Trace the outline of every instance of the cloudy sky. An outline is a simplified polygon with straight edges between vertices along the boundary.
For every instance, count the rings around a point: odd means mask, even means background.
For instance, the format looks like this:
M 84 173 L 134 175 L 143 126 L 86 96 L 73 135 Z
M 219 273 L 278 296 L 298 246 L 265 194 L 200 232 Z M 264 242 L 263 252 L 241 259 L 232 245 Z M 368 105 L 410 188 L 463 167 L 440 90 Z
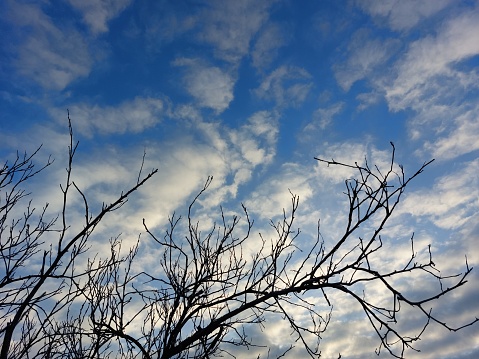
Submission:
M 345 173 L 319 166 L 314 156 L 361 163 L 366 155 L 372 163 L 385 161 L 391 153 L 390 140 L 397 146 L 397 159 L 410 174 L 426 160 L 437 159 L 410 188 L 389 227 L 390 239 L 405 244 L 414 230 L 418 251 L 431 244 L 438 266 L 448 273 L 464 270 L 464 253 L 471 265 L 479 265 L 479 1 L 436 0 L 330 1 L 283 0 L 195 1 L 73 0 L 5 0 L 0 3 L 0 158 L 5 162 L 17 149 L 31 151 L 43 142 L 39 162 L 52 154 L 56 163 L 30 186 L 38 205 L 49 201 L 54 209 L 61 199 L 58 185 L 64 177 L 67 140 L 67 108 L 80 146 L 74 168 L 74 178 L 93 202 L 109 201 L 114 194 L 134 183 L 144 150 L 147 168 L 159 168 L 159 172 L 101 231 L 123 232 L 125 241 L 135 241 L 144 217 L 152 228 L 161 228 L 173 210 L 181 212 L 210 174 L 215 178 L 200 207 L 203 220 L 217 212 L 220 204 L 232 211 L 240 211 L 240 202 L 245 203 L 258 224 L 254 233 L 271 231 L 261 224 L 280 215 L 290 200 L 288 189 L 301 196 L 300 213 L 297 224 L 304 231 L 297 241 L 307 241 L 320 217 L 323 236 L 332 242 L 340 231 Z M 322 347 L 324 357 L 373 357 L 377 342 L 359 311 L 339 296 L 330 330 L 325 334 Z M 429 327 L 412 358 L 479 358 L 479 324 L 460 332 L 450 334 L 436 326 Z M 439 307 L 445 321 L 458 324 L 479 315 L 479 274 L 475 270 L 468 283 Z M 279 346 L 290 337 L 284 322 L 276 322 L 269 331 L 256 333 L 263 345 Z M 424 284 L 412 279 L 411 284 L 419 292 Z M 406 328 L 416 329 L 417 323 L 405 321 Z

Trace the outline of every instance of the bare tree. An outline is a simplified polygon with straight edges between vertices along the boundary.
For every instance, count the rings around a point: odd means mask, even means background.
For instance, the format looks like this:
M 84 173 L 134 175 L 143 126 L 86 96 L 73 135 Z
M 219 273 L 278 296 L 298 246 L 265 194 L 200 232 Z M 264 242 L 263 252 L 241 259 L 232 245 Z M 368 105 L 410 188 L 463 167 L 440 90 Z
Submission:
M 50 219 L 45 218 L 48 203 L 37 216 L 29 201 L 26 205 L 26 209 L 20 217 L 15 211 L 22 205 L 29 194 L 22 187 L 27 181 L 52 164 L 51 158 L 42 168 L 36 169 L 33 160 L 40 148 L 31 155 L 17 155 L 13 163 L 6 162 L 0 170 L 0 257 L 2 268 L 0 282 L 0 331 L 2 344 L 0 358 L 53 357 L 55 344 L 70 338 L 58 329 L 65 330 L 71 323 L 66 327 L 61 325 L 63 311 L 72 309 L 79 293 L 74 284 L 83 278 L 90 278 L 95 271 L 102 268 L 80 271 L 76 265 L 78 260 L 88 249 L 88 240 L 97 226 L 105 216 L 121 207 L 127 200 L 129 196 L 155 174 L 157 170 L 152 171 L 141 179 L 141 168 L 136 184 L 126 191 L 121 193 L 115 201 L 109 204 L 103 204 L 99 213 L 95 215 L 91 213 L 85 196 L 72 179 L 72 169 L 73 159 L 79 142 L 74 143 L 71 122 L 69 116 L 70 144 L 68 148 L 68 165 L 66 171 L 66 182 L 61 188 L 63 203 L 60 215 Z M 77 191 L 84 200 L 85 215 L 83 219 L 83 227 L 78 233 L 71 233 L 67 217 L 67 205 L 72 191 Z M 113 268 L 117 263 L 115 258 L 106 264 Z M 54 242 L 49 241 L 51 236 L 57 237 Z M 117 246 L 113 240 L 112 250 Z M 66 356 L 74 354 L 61 353 Z
M 464 285 L 471 270 L 466 260 L 464 273 L 444 277 L 437 269 L 429 249 L 429 259 L 419 263 L 411 238 L 411 255 L 401 267 L 386 271 L 376 265 L 383 249 L 380 235 L 397 206 L 407 186 L 432 161 L 425 163 L 412 175 L 406 176 L 402 167 L 395 164 L 395 150 L 393 145 L 390 165 L 383 172 L 377 167 L 317 159 L 329 166 L 347 167 L 356 171 L 356 178 L 346 180 L 347 222 L 344 231 L 328 248 L 319 231 L 310 246 L 297 240 L 301 232 L 294 228 L 300 197 L 291 193 L 291 208 L 284 210 L 280 222 L 270 222 L 276 234 L 271 240 L 260 236 L 261 246 L 252 255 L 248 254 L 248 243 L 259 239 L 252 236 L 253 220 L 243 205 L 242 215 L 230 218 L 220 209 L 217 223 L 205 231 L 195 219 L 195 206 L 211 183 L 211 176 L 190 204 L 185 219 L 172 215 L 164 233 L 158 233 L 143 222 L 145 230 L 159 254 L 157 267 L 147 272 L 135 270 L 135 261 L 141 260 L 138 245 L 123 250 L 118 236 L 110 241 L 111 250 L 106 259 L 88 251 L 88 241 L 92 232 L 105 215 L 123 205 L 132 192 L 145 183 L 156 171 L 141 179 L 141 170 L 136 184 L 110 205 L 104 205 L 99 215 L 91 216 L 87 199 L 71 178 L 72 161 L 76 149 L 70 127 L 69 161 L 66 183 L 62 188 L 64 208 L 59 218 L 60 230 L 53 229 L 58 219 L 45 223 L 42 214 L 36 225 L 32 226 L 33 210 L 28 206 L 23 218 L 7 222 L 10 211 L 26 194 L 17 188 L 35 173 L 29 156 L 19 157 L 13 165 L 2 169 L 2 189 L 7 188 L 2 210 L 0 255 L 5 269 L 0 285 L 1 334 L 3 338 L 1 358 L 39 357 L 50 358 L 206 358 L 218 356 L 234 356 L 234 347 L 262 346 L 248 335 L 248 325 L 262 326 L 269 315 L 279 315 L 289 323 L 295 338 L 279 357 L 284 356 L 296 345 L 302 345 L 312 358 L 320 356 L 320 340 L 330 321 L 332 308 L 331 293 L 337 291 L 347 294 L 362 308 L 379 340 L 377 351 L 386 350 L 394 357 L 403 358 L 433 321 L 453 332 L 477 322 L 476 318 L 458 328 L 451 327 L 435 315 L 430 307 L 435 300 Z M 396 278 L 411 276 L 421 272 L 439 283 L 437 292 L 427 297 L 416 299 L 396 285 Z M 78 191 L 84 200 L 84 230 L 73 236 L 67 237 L 66 204 L 71 190 Z M 406 307 L 415 308 L 424 316 L 424 328 L 413 336 L 402 333 L 398 325 L 398 313 Z M 368 288 L 378 282 L 390 296 L 389 305 L 378 304 L 368 294 Z M 53 232 L 59 237 L 55 247 L 43 251 L 42 235 Z M 40 255 L 39 271 L 25 275 L 22 265 Z M 360 235 L 359 227 L 373 220 L 378 224 L 367 237 Z M 297 308 L 308 314 L 311 320 L 305 322 L 294 317 Z M 82 255 L 89 258 L 85 266 L 80 266 L 79 259 Z M 315 302 L 308 301 L 310 292 L 317 293 Z M 446 287 L 443 282 L 452 279 L 456 282 Z M 324 303 L 331 309 L 323 313 Z

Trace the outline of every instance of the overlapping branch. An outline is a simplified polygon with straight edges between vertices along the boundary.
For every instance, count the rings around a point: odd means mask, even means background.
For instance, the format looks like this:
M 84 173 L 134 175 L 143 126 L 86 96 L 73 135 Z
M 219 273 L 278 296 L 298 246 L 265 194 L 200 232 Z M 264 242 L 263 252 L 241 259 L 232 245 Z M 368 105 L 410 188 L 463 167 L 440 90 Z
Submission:
M 48 358 L 210 358 L 216 356 L 234 356 L 237 348 L 263 347 L 248 334 L 249 325 L 263 326 L 269 317 L 277 315 L 289 324 L 293 339 L 278 357 L 284 357 L 296 346 L 301 346 L 313 358 L 320 356 L 321 339 L 331 320 L 336 292 L 350 297 L 364 313 L 379 341 L 377 352 L 385 350 L 394 357 L 403 358 L 432 322 L 454 331 L 477 323 L 477 317 L 458 327 L 452 327 L 435 314 L 432 303 L 466 284 L 472 269 L 467 262 L 463 273 L 445 276 L 436 268 L 429 246 L 427 260 L 420 262 L 414 249 L 414 236 L 410 237 L 411 255 L 401 267 L 387 270 L 380 264 L 384 249 L 381 235 L 401 200 L 406 188 L 432 161 L 426 162 L 409 177 L 395 162 L 395 149 L 393 144 L 391 160 L 385 170 L 375 166 L 343 163 L 333 160 L 316 159 L 328 166 L 346 167 L 355 171 L 355 176 L 345 181 L 347 201 L 345 230 L 326 244 L 318 226 L 317 235 L 312 242 L 299 240 L 300 231 L 294 228 L 300 198 L 291 192 L 291 204 L 277 222 L 271 222 L 274 238 L 252 237 L 254 222 L 244 205 L 241 214 L 229 218 L 221 207 L 217 221 L 207 230 L 194 218 L 200 199 L 214 180 L 210 176 L 188 207 L 185 220 L 173 213 L 163 233 L 148 227 L 146 219 L 142 222 L 157 260 L 153 269 L 138 271 L 137 261 L 141 261 L 141 238 L 133 248 L 123 249 L 121 240 L 115 236 L 110 242 L 110 252 L 107 258 L 89 254 L 88 242 L 93 231 L 106 215 L 124 205 L 130 195 L 155 174 L 156 170 L 142 177 L 145 155 L 135 185 L 122 194 L 111 204 L 104 204 L 98 214 L 93 215 L 87 197 L 72 179 L 72 163 L 77 148 L 70 123 L 70 140 L 66 182 L 62 187 L 63 207 L 59 217 L 44 222 L 45 210 L 33 221 L 34 210 L 28 205 L 23 218 L 7 222 L 12 210 L 27 194 L 18 186 L 39 172 L 34 169 L 31 156 L 18 157 L 11 166 L 5 165 L 0 173 L 0 188 L 5 199 L 0 205 L 2 213 L 0 257 L 5 274 L 0 280 L 0 299 L 2 347 L 0 358 L 19 358 L 27 355 Z M 418 299 L 413 297 L 399 285 L 399 278 L 415 278 L 419 273 L 439 284 L 437 292 Z M 83 200 L 83 228 L 74 235 L 70 234 L 67 212 L 67 205 L 71 191 L 76 191 Z M 424 325 L 415 335 L 402 333 L 399 314 L 405 307 L 415 309 L 424 317 Z M 389 296 L 389 304 L 377 303 L 367 290 L 380 285 Z M 46 233 L 57 234 L 57 241 L 45 251 L 43 238 Z M 38 271 L 25 271 L 25 263 L 36 258 L 40 265 Z M 86 267 L 78 266 L 82 254 L 89 258 Z M 295 313 L 308 313 L 309 320 L 296 317 Z M 372 231 L 364 231 L 365 224 L 374 222 Z M 251 252 L 251 240 L 257 249 Z

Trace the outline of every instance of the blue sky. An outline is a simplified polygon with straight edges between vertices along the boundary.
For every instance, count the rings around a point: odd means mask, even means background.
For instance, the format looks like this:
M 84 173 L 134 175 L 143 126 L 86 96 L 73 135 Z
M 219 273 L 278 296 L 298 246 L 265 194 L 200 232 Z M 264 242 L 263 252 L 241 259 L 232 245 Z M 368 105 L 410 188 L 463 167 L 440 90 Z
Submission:
M 90 197 L 105 202 L 136 179 L 144 148 L 147 168 L 159 168 L 159 173 L 121 212 L 117 212 L 98 232 L 122 232 L 125 242 L 135 242 L 144 217 L 152 227 L 162 228 L 172 211 L 181 211 L 210 174 L 215 178 L 198 214 L 207 224 L 222 203 L 229 211 L 239 211 L 243 201 L 257 220 L 256 232 L 268 233 L 267 219 L 281 215 L 281 208 L 289 206 L 289 189 L 301 197 L 301 214 L 297 224 L 304 231 L 300 241 L 313 234 L 317 219 L 321 216 L 323 235 L 332 242 L 341 225 L 343 179 L 350 173 L 319 167 L 313 156 L 360 162 L 366 154 L 372 163 L 386 164 L 390 151 L 389 141 L 395 142 L 398 160 L 410 173 L 431 158 L 437 159 L 411 187 L 387 230 L 391 241 L 397 240 L 396 261 L 407 256 L 407 239 L 414 230 L 418 249 L 430 243 L 444 271 L 464 270 L 464 253 L 471 265 L 479 263 L 479 157 L 479 2 L 447 0 L 321 1 L 177 1 L 91 0 L 37 1 L 7 0 L 0 3 L 0 157 L 9 159 L 17 149 L 31 151 L 43 142 L 40 161 L 52 153 L 56 164 L 31 184 L 36 203 L 51 202 L 53 210 L 61 201 L 58 185 L 64 174 L 67 139 L 67 108 L 80 146 L 74 170 L 76 180 Z M 338 297 L 335 314 L 336 322 L 324 336 L 323 353 L 327 359 L 339 351 L 347 358 L 371 356 L 377 343 L 367 328 L 366 321 Z M 432 325 L 418 346 L 423 351 L 408 358 L 474 358 L 479 356 L 479 325 L 454 335 Z M 478 317 L 479 277 L 476 270 L 471 276 L 470 282 L 441 307 L 446 321 Z M 257 333 L 264 345 L 279 346 L 289 335 L 284 323 L 275 318 L 269 331 Z M 423 283 L 412 279 L 411 284 L 420 292 Z M 72 218 L 79 199 L 72 201 Z

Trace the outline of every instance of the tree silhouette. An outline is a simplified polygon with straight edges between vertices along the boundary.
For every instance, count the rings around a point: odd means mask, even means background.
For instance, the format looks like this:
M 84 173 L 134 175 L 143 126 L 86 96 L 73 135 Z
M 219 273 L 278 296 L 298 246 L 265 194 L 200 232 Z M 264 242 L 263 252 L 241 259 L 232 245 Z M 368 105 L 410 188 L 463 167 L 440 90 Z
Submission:
M 419 340 L 430 323 L 435 322 L 453 332 L 477 322 L 477 317 L 457 328 L 449 326 L 433 313 L 430 304 L 465 284 L 471 269 L 466 260 L 464 273 L 442 276 L 433 261 L 430 247 L 428 260 L 419 263 L 411 235 L 411 254 L 400 267 L 387 271 L 379 265 L 383 249 L 380 234 L 399 203 L 406 188 L 432 161 L 426 162 L 409 177 L 395 162 L 395 149 L 393 144 L 390 164 L 385 171 L 375 166 L 343 163 L 333 160 L 315 159 L 328 166 L 348 167 L 356 172 L 356 178 L 347 179 L 345 184 L 348 201 L 346 226 L 330 248 L 326 246 L 318 228 L 317 236 L 310 245 L 297 239 L 301 234 L 294 226 L 300 198 L 291 192 L 291 205 L 278 222 L 270 222 L 276 236 L 272 239 L 260 238 L 260 248 L 251 255 L 247 254 L 249 241 L 259 239 L 251 235 L 254 222 L 244 205 L 241 215 L 228 219 L 223 210 L 219 210 L 219 221 L 205 230 L 195 218 L 195 206 L 214 178 L 209 177 L 198 195 L 192 200 L 185 217 L 172 215 L 163 234 L 149 228 L 147 218 L 143 222 L 145 231 L 160 253 L 156 267 L 149 272 L 138 270 L 139 244 L 125 251 L 118 236 L 110 239 L 110 254 L 105 257 L 90 251 L 89 240 L 98 224 L 113 211 L 118 210 L 132 194 L 155 174 L 157 169 L 142 176 L 143 159 L 136 183 L 110 204 L 103 204 L 98 214 L 91 213 L 89 200 L 72 179 L 73 158 L 79 142 L 74 143 L 71 123 L 69 118 L 70 140 L 65 184 L 61 188 L 64 206 L 58 217 L 45 220 L 46 206 L 36 217 L 29 201 L 22 215 L 15 217 L 29 194 L 21 186 L 52 163 L 50 159 L 37 171 L 32 160 L 36 154 L 19 156 L 11 165 L 7 162 L 0 171 L 1 209 L 0 230 L 1 239 L 0 254 L 2 269 L 0 283 L 0 308 L 1 358 L 204 358 L 233 355 L 232 348 L 262 346 L 247 334 L 249 325 L 262 326 L 269 315 L 278 315 L 288 322 L 293 334 L 292 343 L 279 356 L 284 356 L 296 345 L 301 345 L 313 359 L 320 355 L 320 340 L 330 321 L 333 304 L 331 293 L 338 291 L 352 298 L 363 311 L 379 341 L 377 352 L 385 350 L 394 357 L 401 358 Z M 439 283 L 438 291 L 424 298 L 414 298 L 397 283 L 400 278 L 411 278 L 418 272 Z M 398 324 L 398 313 L 405 308 L 417 309 L 424 317 L 424 327 L 413 336 L 403 333 Z M 73 235 L 69 230 L 68 205 L 72 190 L 82 196 L 84 213 L 82 229 Z M 378 303 L 367 289 L 379 285 L 390 296 L 389 304 Z M 366 236 L 360 234 L 359 227 L 374 220 L 376 227 Z M 295 318 L 298 310 L 309 315 L 308 321 Z M 329 308 L 325 313 L 321 308 L 326 304 Z M 308 299 L 315 292 L 315 302 Z

